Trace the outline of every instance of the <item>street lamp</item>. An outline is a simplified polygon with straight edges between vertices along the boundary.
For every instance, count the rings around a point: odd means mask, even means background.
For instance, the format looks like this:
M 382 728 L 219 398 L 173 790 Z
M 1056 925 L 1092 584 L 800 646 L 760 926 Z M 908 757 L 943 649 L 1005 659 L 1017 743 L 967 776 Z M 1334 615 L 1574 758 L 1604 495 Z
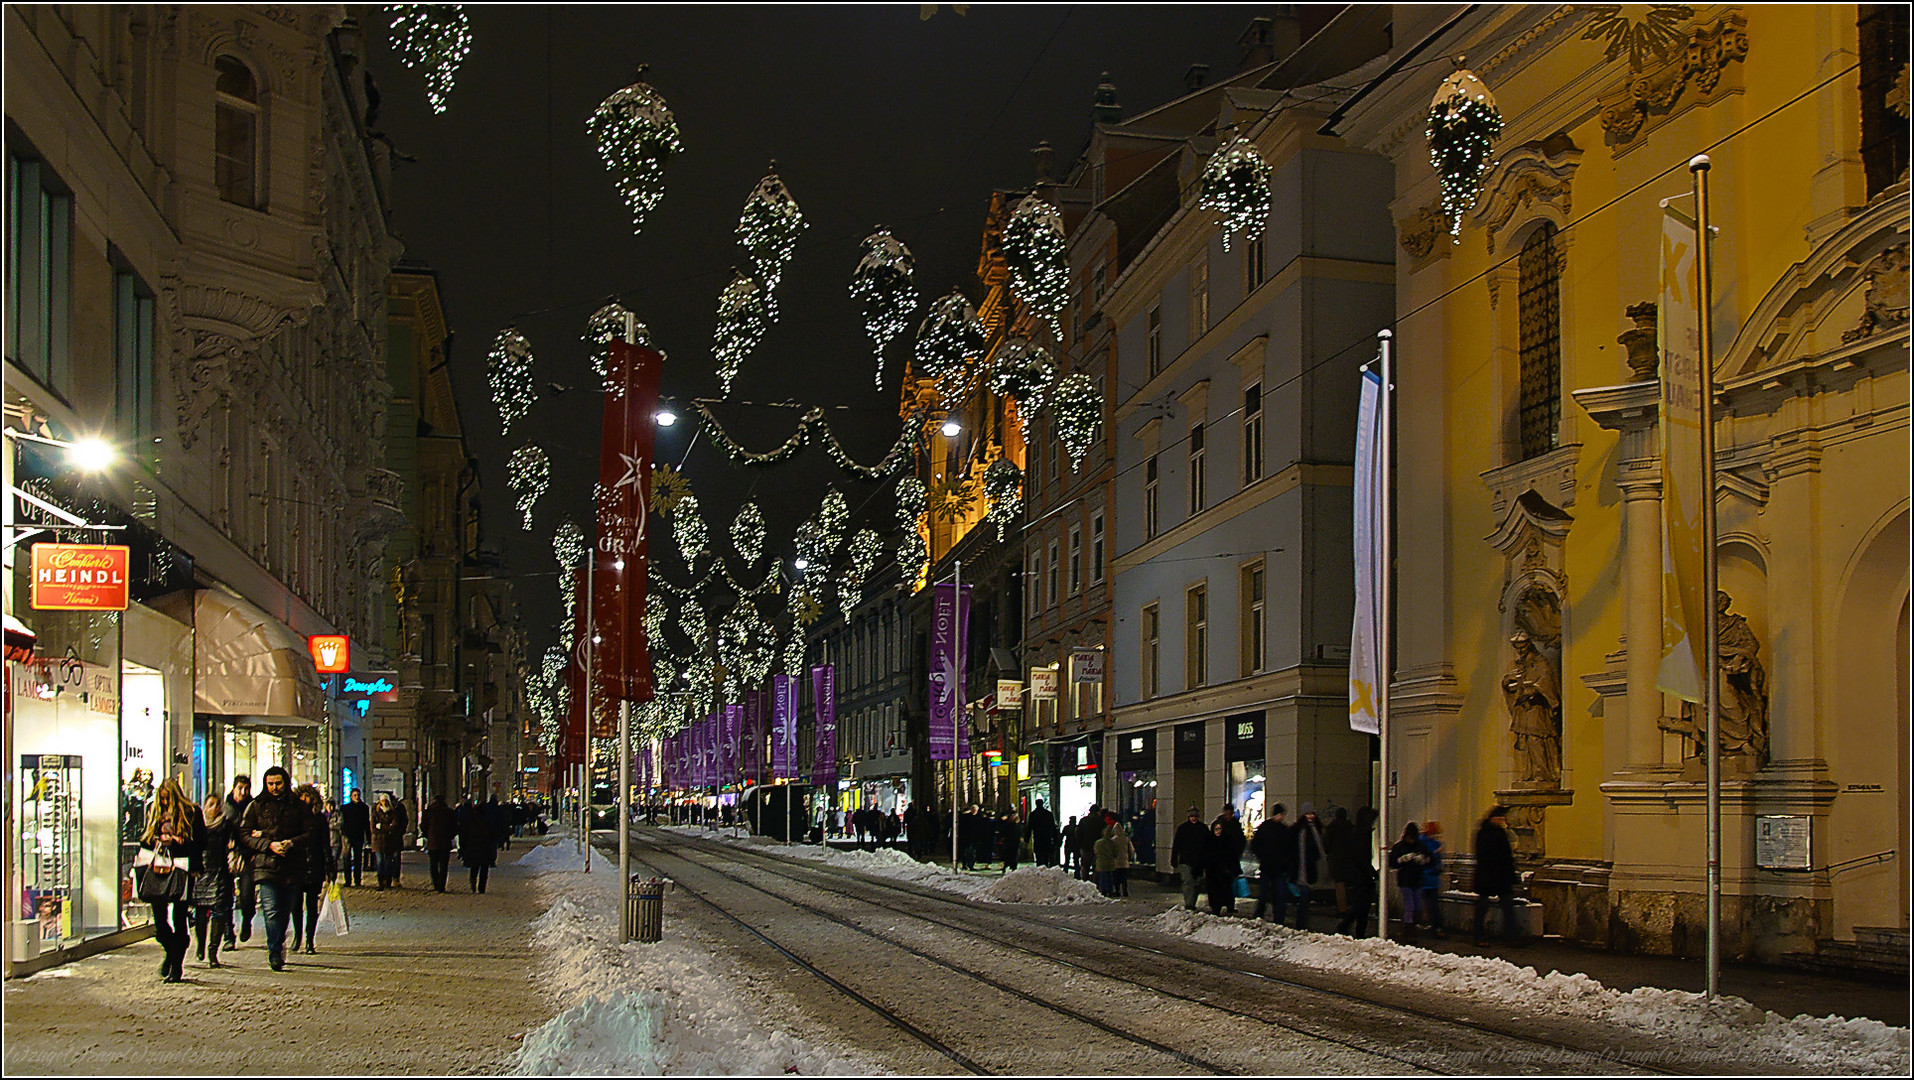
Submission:
M 118 451 L 112 444 L 96 436 L 90 436 L 76 440 L 63 440 L 10 428 L 4 430 L 9 438 L 63 448 L 70 464 L 84 472 L 100 472 L 112 466 L 118 461 Z
M 655 415 L 654 420 L 659 427 L 670 427 L 674 426 L 678 418 L 676 414 L 668 409 L 660 409 Z
M 949 418 L 944 421 L 941 427 L 941 434 L 946 438 L 955 438 L 962 430 L 961 425 L 955 418 Z

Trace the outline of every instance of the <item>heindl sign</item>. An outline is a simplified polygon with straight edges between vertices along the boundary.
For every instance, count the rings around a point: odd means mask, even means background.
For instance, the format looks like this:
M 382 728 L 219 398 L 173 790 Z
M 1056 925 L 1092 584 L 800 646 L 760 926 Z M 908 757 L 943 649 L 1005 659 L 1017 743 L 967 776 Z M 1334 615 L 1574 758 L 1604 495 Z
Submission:
M 126 610 L 129 602 L 129 548 L 125 546 L 44 543 L 31 546 L 32 572 L 30 594 L 30 607 L 40 610 Z

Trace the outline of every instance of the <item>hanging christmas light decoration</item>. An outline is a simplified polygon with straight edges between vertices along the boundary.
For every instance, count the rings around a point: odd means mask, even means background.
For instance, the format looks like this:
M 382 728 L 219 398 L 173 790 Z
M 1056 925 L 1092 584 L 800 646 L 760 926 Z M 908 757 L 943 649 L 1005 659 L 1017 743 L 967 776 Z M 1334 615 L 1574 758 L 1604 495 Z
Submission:
M 534 443 L 516 449 L 508 460 L 508 486 L 516 494 L 516 506 L 523 516 L 524 531 L 531 531 L 533 507 L 548 489 L 550 478 L 550 462 L 544 451 Z
M 816 622 L 822 616 L 822 604 L 803 586 L 794 587 L 792 596 L 791 607 L 793 618 L 799 625 L 808 626 Z
M 1252 143 L 1237 135 L 1210 157 L 1202 174 L 1199 208 L 1218 212 L 1223 249 L 1229 251 L 1233 234 L 1259 232 L 1266 226 L 1273 202 L 1270 186 L 1270 169 Z
M 1016 403 L 1019 422 L 1025 444 L 1029 442 L 1029 425 L 1036 412 L 1041 408 L 1056 377 L 1056 367 L 1048 351 L 1041 346 L 1020 337 L 1011 337 L 994 354 L 990 389 L 999 396 L 1012 398 Z
M 794 630 L 787 638 L 782 656 L 783 673 L 793 677 L 801 676 L 806 673 L 806 640 L 803 634 Z
M 764 518 L 754 502 L 747 501 L 741 508 L 731 524 L 730 533 L 735 549 L 747 567 L 755 566 L 761 555 L 766 532 Z
M 669 605 L 662 597 L 648 596 L 646 600 L 645 626 L 648 645 L 655 656 L 667 656 L 665 635 L 670 613 Z
M 763 619 L 754 603 L 742 598 L 724 621 L 719 632 L 720 661 L 732 676 L 732 682 L 753 685 L 768 677 L 775 658 L 776 636 L 771 626 Z
M 1440 86 L 1428 112 L 1426 133 L 1432 162 L 1440 181 L 1442 214 L 1449 220 L 1451 235 L 1458 244 L 1462 216 L 1472 208 L 1480 194 L 1482 180 L 1489 166 L 1489 155 L 1505 124 L 1492 95 L 1477 75 L 1463 67 L 1461 56 L 1455 59 L 1457 70 Z
M 607 347 L 610 341 L 623 339 L 631 312 L 615 300 L 611 300 L 590 317 L 583 340 L 592 347 L 591 358 L 594 372 L 600 377 L 602 385 L 609 389 L 609 351 Z M 631 319 L 634 343 L 650 347 L 648 328 L 642 323 Z
M 897 502 L 896 514 L 901 523 L 911 527 L 924 512 L 926 505 L 926 486 L 920 478 L 909 475 L 898 482 L 895 493 Z
M 409 69 L 424 69 L 428 102 L 434 114 L 443 113 L 457 73 L 470 49 L 472 38 L 469 20 L 461 4 L 387 4 L 392 42 L 402 64 Z
M 761 340 L 769 323 L 770 315 L 764 290 L 749 276 L 738 273 L 720 296 L 714 345 L 714 354 L 721 383 L 721 396 L 728 396 L 731 385 L 743 361 L 756 347 Z
M 1061 341 L 1059 316 L 1069 299 L 1069 273 L 1065 236 L 1061 215 L 1053 204 L 1033 193 L 1019 202 L 1001 233 L 1000 246 L 1010 278 L 1011 289 L 1018 300 L 1049 323 L 1056 338 Z
M 864 587 L 869 580 L 882 552 L 882 543 L 876 532 L 867 528 L 858 531 L 852 538 L 848 548 L 850 560 L 840 584 L 840 605 L 847 615 L 866 595 Z
M 850 288 L 851 294 L 862 306 L 866 332 L 872 341 L 877 361 L 875 383 L 879 390 L 883 384 L 883 351 L 888 344 L 908 328 L 908 316 L 917 307 L 918 299 L 913 279 L 914 260 L 909 250 L 886 230 L 881 229 L 864 240 L 866 250 L 854 273 Z
M 757 277 L 763 282 L 771 314 L 775 318 L 775 300 L 770 298 L 780 281 L 782 272 L 794 253 L 798 237 L 807 225 L 794 199 L 778 175 L 773 160 L 769 172 L 758 184 L 746 201 L 737 228 L 738 241 L 747 250 Z
M 922 480 L 914 476 L 908 476 L 899 480 L 896 490 L 896 517 L 902 533 L 897 554 L 901 575 L 906 582 L 915 582 L 928 562 L 928 554 L 923 536 L 919 533 L 919 522 L 925 511 L 927 500 L 926 488 Z
M 662 97 L 642 80 L 645 66 L 638 68 L 639 81 L 607 97 L 587 120 L 587 130 L 633 216 L 634 233 L 641 231 L 647 214 L 657 206 L 664 196 L 663 174 L 667 156 L 682 150 L 678 125 Z
M 562 522 L 555 532 L 553 539 L 553 547 L 554 555 L 561 568 L 569 567 L 575 569 L 579 566 L 586 550 L 586 544 L 582 532 L 574 522 L 567 520 Z
M 690 482 L 673 466 L 668 463 L 653 464 L 649 506 L 652 513 L 666 515 L 673 513 L 683 498 L 691 494 Z
M 975 505 L 975 492 L 963 474 L 954 471 L 934 479 L 927 491 L 926 496 L 930 517 L 948 523 L 955 523 L 967 517 Z
M 690 641 L 694 653 L 701 651 L 707 642 L 708 634 L 708 626 L 702 605 L 696 599 L 686 599 L 680 608 L 678 625 L 680 630 Z
M 503 434 L 509 435 L 511 427 L 529 412 L 536 395 L 532 374 L 533 355 L 529 341 L 512 326 L 507 326 L 497 337 L 488 356 L 488 380 L 494 402 L 500 414 Z
M 834 488 L 830 488 L 821 502 L 817 517 L 819 528 L 826 538 L 828 549 L 834 552 L 840 540 L 848 515 L 848 506 L 844 495 Z
M 1094 383 L 1086 373 L 1078 372 L 1065 377 L 1058 383 L 1050 405 L 1057 434 L 1070 458 L 1080 463 L 1095 441 L 1101 424 L 1102 398 Z
M 954 291 L 935 302 L 920 326 L 915 347 L 915 357 L 922 373 L 941 382 L 962 374 L 968 364 L 981 355 L 987 341 L 986 334 L 971 304 L 959 290 Z
M 988 504 L 987 519 L 996 524 L 1000 542 L 1004 539 L 1007 527 L 1022 511 L 1023 472 L 1007 458 L 999 457 L 987 469 L 983 480 L 985 494 Z
M 685 563 L 689 567 L 695 559 L 709 551 L 709 537 L 705 524 L 699 513 L 699 505 L 695 495 L 687 494 L 680 499 L 672 516 L 673 538 Z

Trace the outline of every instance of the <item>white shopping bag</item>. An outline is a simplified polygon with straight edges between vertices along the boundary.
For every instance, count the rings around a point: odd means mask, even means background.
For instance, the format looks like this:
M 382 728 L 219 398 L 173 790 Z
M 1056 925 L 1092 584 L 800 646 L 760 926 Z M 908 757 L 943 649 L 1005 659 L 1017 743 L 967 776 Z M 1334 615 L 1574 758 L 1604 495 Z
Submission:
M 343 902 L 341 886 L 335 881 L 328 886 L 325 899 L 322 905 L 317 924 L 321 926 L 330 925 L 335 935 L 342 936 L 350 933 L 349 917 Z

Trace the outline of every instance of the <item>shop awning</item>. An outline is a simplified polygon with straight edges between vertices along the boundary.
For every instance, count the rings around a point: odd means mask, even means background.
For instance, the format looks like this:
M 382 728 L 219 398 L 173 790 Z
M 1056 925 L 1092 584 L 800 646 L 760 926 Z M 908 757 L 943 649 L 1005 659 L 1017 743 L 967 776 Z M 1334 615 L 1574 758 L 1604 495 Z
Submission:
M 194 597 L 195 652 L 196 656 L 195 712 L 242 718 L 239 722 L 278 726 L 302 726 L 316 723 L 321 715 L 321 686 L 303 642 L 282 623 L 243 599 L 214 589 L 200 589 Z

